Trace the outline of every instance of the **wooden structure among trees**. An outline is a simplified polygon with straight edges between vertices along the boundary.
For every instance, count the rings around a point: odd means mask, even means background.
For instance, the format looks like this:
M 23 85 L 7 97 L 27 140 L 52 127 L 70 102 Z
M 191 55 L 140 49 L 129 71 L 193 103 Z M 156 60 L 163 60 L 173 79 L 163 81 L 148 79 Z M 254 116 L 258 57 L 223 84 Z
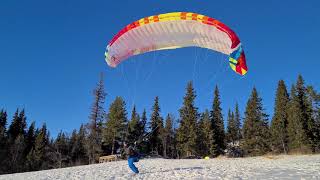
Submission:
M 103 156 L 99 157 L 99 163 L 103 163 L 107 162 L 116 161 L 118 160 L 118 156 L 116 155 L 111 155 L 107 156 Z

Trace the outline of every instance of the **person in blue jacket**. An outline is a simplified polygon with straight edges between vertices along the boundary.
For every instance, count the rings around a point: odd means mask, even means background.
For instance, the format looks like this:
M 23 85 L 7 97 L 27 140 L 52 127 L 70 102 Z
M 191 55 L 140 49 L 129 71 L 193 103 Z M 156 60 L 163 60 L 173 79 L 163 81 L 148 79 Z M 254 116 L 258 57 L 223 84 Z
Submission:
M 128 158 L 128 163 L 129 167 L 134 173 L 138 174 L 139 172 L 138 168 L 134 165 L 134 163 L 139 161 L 139 156 L 140 158 L 139 154 L 134 147 L 130 146 L 128 146 L 125 142 L 124 146 L 126 154 Z

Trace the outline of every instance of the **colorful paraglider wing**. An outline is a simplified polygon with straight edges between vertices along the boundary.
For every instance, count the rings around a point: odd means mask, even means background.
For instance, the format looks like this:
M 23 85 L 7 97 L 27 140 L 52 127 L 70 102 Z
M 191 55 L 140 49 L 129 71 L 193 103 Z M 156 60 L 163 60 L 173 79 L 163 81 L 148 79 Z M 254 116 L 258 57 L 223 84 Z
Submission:
M 239 39 L 235 33 L 228 27 L 222 23 L 212 18 L 200 14 L 184 12 L 175 12 L 147 17 L 134 22 L 128 25 L 115 35 L 108 45 L 107 50 L 105 54 L 106 60 L 109 66 L 114 67 L 131 56 L 157 50 L 169 49 L 173 49 L 192 46 L 197 47 L 206 48 L 217 51 L 230 56 L 229 61 L 231 68 L 236 72 L 242 75 L 244 75 L 247 71 L 245 56 Z

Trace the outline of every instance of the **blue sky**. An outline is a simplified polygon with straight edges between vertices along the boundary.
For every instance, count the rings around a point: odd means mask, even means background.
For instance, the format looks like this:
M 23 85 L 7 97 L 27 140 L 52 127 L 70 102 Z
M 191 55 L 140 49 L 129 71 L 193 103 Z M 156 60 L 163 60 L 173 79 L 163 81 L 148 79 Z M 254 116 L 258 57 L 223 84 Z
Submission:
M 0 5 L 0 108 L 6 109 L 11 117 L 17 108 L 26 108 L 28 121 L 36 120 L 38 126 L 45 122 L 54 137 L 60 130 L 70 132 L 81 124 L 87 122 L 93 100 L 92 91 L 98 81 L 100 72 L 105 74 L 105 87 L 107 92 L 106 109 L 116 96 L 122 96 L 126 102 L 129 113 L 135 103 L 140 113 L 145 107 L 149 113 L 155 97 L 159 96 L 163 116 L 170 112 L 178 116 L 178 110 L 181 106 L 186 84 L 189 80 L 193 80 L 197 94 L 196 104 L 200 111 L 211 107 L 213 90 L 215 85 L 219 86 L 224 114 L 238 102 L 242 113 L 252 88 L 256 86 L 262 98 L 267 113 L 272 114 L 276 86 L 279 79 L 284 79 L 288 87 L 295 82 L 298 74 L 302 74 L 307 84 L 313 85 L 318 91 L 320 86 L 319 73 L 320 62 L 318 58 L 320 35 L 320 18 L 318 14 L 320 2 L 315 0 L 305 1 L 221 1 L 205 0 L 171 1 L 156 0 L 88 1 L 73 0 L 63 1 L 33 1 L 1 0 Z M 153 52 L 133 57 L 114 69 L 108 67 L 104 60 L 104 53 L 106 45 L 117 32 L 126 25 L 142 17 L 174 11 L 187 11 L 199 13 L 218 19 L 233 29 L 239 36 L 245 49 L 249 71 L 244 78 L 232 72 L 227 63 L 226 56 L 206 49 L 190 48 Z

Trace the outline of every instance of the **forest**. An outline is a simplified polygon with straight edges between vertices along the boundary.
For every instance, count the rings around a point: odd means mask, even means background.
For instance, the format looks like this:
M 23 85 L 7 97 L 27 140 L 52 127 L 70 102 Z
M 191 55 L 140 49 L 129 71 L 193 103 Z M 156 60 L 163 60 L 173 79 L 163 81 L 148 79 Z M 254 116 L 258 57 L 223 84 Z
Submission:
M 213 158 L 224 155 L 255 156 L 267 154 L 307 154 L 320 152 L 320 95 L 315 88 L 306 84 L 303 78 L 300 74 L 296 82 L 289 89 L 283 80 L 278 81 L 274 102 L 274 114 L 266 114 L 258 89 L 253 88 L 246 104 L 236 104 L 228 109 L 227 115 L 223 115 L 221 106 L 222 102 L 218 86 L 213 89 L 212 107 L 200 113 L 195 104 L 196 92 L 191 81 L 186 85 L 182 106 L 176 111 L 180 114 L 176 117 L 172 114 L 162 114 L 160 104 L 161 99 L 156 96 L 151 110 L 145 109 L 141 112 L 137 112 L 135 105 L 131 110 L 126 109 L 126 103 L 122 97 L 116 97 L 109 107 L 105 107 L 107 93 L 102 78 L 97 84 L 93 92 L 93 100 L 88 122 L 70 132 L 61 132 L 55 137 L 51 137 L 49 129 L 44 123 L 41 127 L 36 127 L 34 122 L 27 123 L 26 109 L 17 109 L 15 113 L 10 116 L 5 109 L 0 109 L 0 174 L 50 169 L 97 163 L 100 156 L 114 154 L 121 154 L 124 142 L 133 145 L 135 141 L 137 148 L 141 154 L 150 156 L 155 155 L 167 158 L 186 158 L 195 157 L 202 158 L 206 156 Z M 245 112 L 241 114 L 238 106 L 245 106 Z M 128 118 L 128 111 L 132 112 Z M 233 155 L 229 152 L 238 152 Z

